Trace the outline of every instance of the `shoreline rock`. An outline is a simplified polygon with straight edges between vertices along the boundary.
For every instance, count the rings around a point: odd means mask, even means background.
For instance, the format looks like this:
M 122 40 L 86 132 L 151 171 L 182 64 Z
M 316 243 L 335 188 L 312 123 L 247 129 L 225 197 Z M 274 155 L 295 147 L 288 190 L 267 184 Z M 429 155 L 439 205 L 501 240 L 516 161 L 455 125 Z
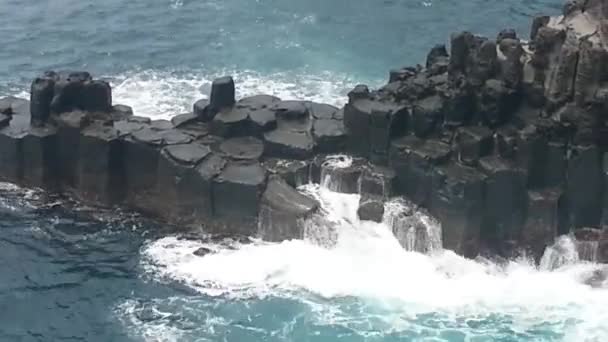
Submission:
M 558 235 L 590 228 L 602 230 L 608 222 L 608 30 L 608 0 L 569 2 L 560 17 L 537 17 L 532 22 L 530 42 L 523 42 L 512 29 L 502 30 L 494 40 L 464 32 L 452 34 L 449 50 L 440 44 L 430 50 L 425 65 L 391 70 L 388 84 L 375 91 L 359 84 L 348 95 L 348 103 L 342 108 L 306 101 L 283 100 L 264 94 L 236 100 L 234 80 L 228 76 L 214 80 L 209 99 L 195 102 L 192 113 L 181 114 L 168 121 L 134 117 L 131 107 L 114 104 L 109 84 L 95 79 L 87 72 L 46 72 L 32 82 L 30 102 L 13 98 L 0 99 L 0 180 L 72 194 L 88 202 L 131 207 L 184 227 L 197 226 L 213 233 L 254 235 L 273 242 L 301 237 L 300 221 L 314 212 L 319 205 L 294 189 L 309 181 L 331 181 L 336 191 L 361 194 L 360 217 L 380 221 L 382 204 L 391 196 L 404 196 L 442 221 L 444 246 L 470 258 L 486 251 L 503 256 L 512 256 L 515 249 L 524 249 L 538 260 L 540 254 Z M 354 162 L 349 167 L 323 171 L 324 154 L 351 153 Z M 586 240 L 597 238 L 599 260 L 608 261 L 608 241 L 605 234 L 583 234 Z

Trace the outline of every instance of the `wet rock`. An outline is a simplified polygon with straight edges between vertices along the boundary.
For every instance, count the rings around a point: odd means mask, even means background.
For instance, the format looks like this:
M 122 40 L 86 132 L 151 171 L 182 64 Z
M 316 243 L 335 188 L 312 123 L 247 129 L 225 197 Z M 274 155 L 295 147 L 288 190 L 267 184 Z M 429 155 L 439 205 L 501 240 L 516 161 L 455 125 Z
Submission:
M 124 149 L 117 130 L 112 127 L 94 125 L 88 127 L 82 131 L 80 138 L 77 159 L 77 173 L 75 179 L 75 185 L 80 196 L 85 199 L 94 203 L 113 204 L 119 203 L 124 199 L 125 193 L 125 186 Z
M 501 79 L 507 88 L 518 90 L 521 86 L 523 79 L 523 64 L 521 61 L 524 52 L 520 41 L 514 38 L 503 38 L 498 45 L 503 58 L 500 59 L 499 64 L 500 62 Z
M 231 230 L 251 236 L 257 231 L 257 217 L 260 204 L 260 199 L 266 185 L 266 170 L 257 162 L 229 162 L 224 168 L 219 176 L 214 179 L 213 188 L 213 196 L 214 214 L 223 220 L 230 223 Z
M 152 120 L 150 123 L 150 127 L 151 129 L 160 131 L 172 129 L 174 127 L 172 123 L 168 120 L 160 119 L 162 120 Z
M 274 110 L 278 118 L 287 120 L 304 119 L 309 117 L 309 111 L 306 102 L 300 101 L 282 101 L 274 105 Z
M 8 126 L 9 122 L 10 122 L 11 118 L 10 116 L 4 114 L 0 114 L 0 128 L 2 128 Z
M 269 157 L 296 159 L 306 159 L 312 156 L 314 145 L 313 138 L 307 133 L 289 131 L 278 129 L 264 134 L 265 155 Z
M 444 103 L 440 96 L 435 95 L 435 96 L 425 98 L 417 102 L 414 106 L 412 120 L 412 128 L 417 137 L 423 138 L 433 133 L 443 119 Z
M 201 247 L 199 248 L 192 253 L 196 256 L 203 257 L 209 254 L 211 254 L 214 252 L 210 249 L 205 247 Z
M 251 137 L 241 137 L 229 139 L 221 143 L 219 148 L 222 153 L 227 157 L 234 160 L 259 160 L 264 152 L 264 146 L 261 140 Z
M 363 97 L 358 96 L 364 96 L 353 91 L 351 95 L 353 99 L 344 107 L 344 124 L 348 137 L 348 148 L 356 154 L 363 156 L 370 156 L 377 155 L 386 157 L 388 153 L 389 142 L 391 138 L 403 135 L 407 128 L 409 112 L 405 106 L 377 101 Z
M 313 118 L 318 119 L 324 120 L 337 119 L 336 115 L 339 110 L 337 107 L 327 104 L 312 102 L 306 102 L 305 104 Z
M 518 104 L 517 96 L 511 89 L 507 88 L 503 82 L 495 79 L 491 79 L 486 81 L 478 95 L 478 109 L 483 123 L 491 127 L 495 127 L 509 120 L 511 116 Z
M 483 239 L 491 245 L 496 243 L 495 247 L 499 250 L 503 248 L 501 245 L 504 241 L 515 240 L 520 236 L 525 217 L 527 196 L 526 185 L 527 176 L 524 170 L 518 167 L 513 163 L 495 156 L 480 158 L 480 168 L 487 176 L 485 184 L 482 239 Z
M 396 172 L 390 168 L 375 165 L 371 165 L 365 168 L 361 175 L 359 182 L 360 186 L 359 193 L 363 195 L 369 195 L 376 196 L 387 199 L 393 195 L 396 179 Z
M 394 83 L 402 81 L 405 81 L 415 76 L 416 76 L 417 72 L 418 72 L 415 68 L 407 67 L 395 70 L 391 70 L 389 74 L 389 83 Z
M 210 93 L 209 109 L 213 112 L 218 112 L 222 109 L 232 107 L 235 103 L 235 86 L 232 77 L 226 77 L 222 77 L 214 80 L 212 84 L 211 95 Z
M 209 102 L 207 99 L 203 99 L 196 101 L 193 106 L 193 114 L 197 116 L 197 118 L 203 122 L 210 122 L 214 117 L 214 116 L 218 113 L 211 110 L 208 110 Z
M 481 126 L 473 126 L 471 127 L 465 127 L 458 130 L 456 134 L 456 141 L 458 153 L 458 160 L 462 163 L 469 166 L 475 166 L 480 158 L 490 154 L 493 150 L 493 138 L 492 133 L 488 128 Z
M 538 16 L 533 19 L 531 27 L 530 40 L 534 41 L 538 32 L 540 28 L 544 27 L 548 24 L 550 20 L 550 16 Z
M 185 144 L 189 143 L 193 140 L 192 136 L 185 133 L 180 130 L 174 129 L 170 129 L 168 130 L 160 131 L 160 135 L 162 139 L 162 144 L 170 145 L 179 144 Z
M 23 154 L 23 181 L 25 185 L 47 189 L 54 189 L 57 185 L 58 178 L 57 171 L 57 133 L 56 129 L 47 125 L 42 127 L 32 127 L 23 138 L 22 152 Z
M 143 129 L 149 127 L 146 123 L 139 122 L 135 121 L 125 120 L 121 120 L 113 123 L 114 128 L 118 131 L 118 134 L 122 137 L 127 136 L 135 132 Z
M 0 114 L 9 115 L 13 115 L 11 106 L 13 102 L 16 98 L 12 96 L 8 96 L 10 97 L 6 97 L 0 98 Z
M 465 79 L 467 83 L 474 87 L 481 86 L 489 79 L 495 75 L 497 67 L 497 59 L 496 44 L 486 38 L 473 35 L 469 32 L 462 32 L 451 35 L 451 45 L 450 60 L 448 68 L 449 79 L 452 84 L 458 84 L 460 80 Z
M 235 107 L 233 108 L 227 108 L 217 113 L 211 122 L 211 132 L 212 134 L 224 137 L 229 137 L 246 136 L 250 134 L 249 115 L 249 109 Z
M 272 158 L 264 161 L 263 166 L 267 169 L 269 174 L 279 176 L 285 180 L 288 185 L 295 187 L 293 188 L 309 183 L 309 172 L 310 166 L 309 161 L 280 159 Z
M 157 183 L 158 164 L 160 149 L 164 143 L 162 133 L 147 127 L 140 130 L 133 132 L 130 137 L 126 138 L 124 147 L 125 159 L 126 189 L 127 194 L 126 199 L 128 205 L 144 212 L 154 214 L 158 204 L 156 187 Z
M 572 146 L 570 150 L 570 157 L 568 161 L 567 174 L 566 196 L 570 226 L 575 228 L 582 227 L 598 227 L 601 219 L 602 201 L 602 187 L 603 181 L 602 177 L 601 156 L 599 149 L 595 146 Z
M 132 107 L 126 105 L 118 104 L 113 106 L 112 105 L 112 110 L 113 116 L 116 121 L 118 120 L 127 118 L 134 115 L 134 113 Z
M 359 180 L 366 167 L 366 160 L 359 158 L 352 158 L 339 155 L 331 155 L 324 158 L 315 159 L 311 167 L 313 168 L 312 174 L 319 174 L 319 182 L 325 187 L 335 192 L 350 194 L 355 194 L 359 193 Z M 345 163 L 346 159 L 350 158 L 351 163 Z M 321 170 L 315 171 L 314 168 L 318 168 Z M 320 166 L 317 162 L 321 161 Z
M 441 44 L 437 45 L 431 49 L 427 56 L 426 63 L 427 72 L 431 75 L 443 74 L 443 73 L 447 72 L 449 63 L 449 56 L 447 51 L 445 45 Z
M 446 92 L 443 107 L 443 113 L 446 126 L 456 127 L 467 123 L 471 121 L 473 113 L 475 112 L 475 97 L 469 87 L 464 86 L 460 87 L 452 88 Z
M 266 108 L 262 108 L 254 110 L 249 113 L 249 117 L 251 128 L 251 134 L 259 136 L 265 132 L 269 131 L 277 127 L 277 121 L 275 112 L 270 109 Z
M 400 139 L 394 140 L 391 145 L 391 154 L 390 165 L 394 168 L 397 175 L 396 183 L 398 193 L 404 195 L 416 204 L 428 207 L 432 190 L 433 179 L 435 176 L 434 168 L 439 165 L 446 163 L 451 157 L 451 151 L 450 146 L 440 141 L 429 139 L 425 141 L 415 137 L 409 136 Z
M 160 155 L 158 167 L 158 182 L 157 180 L 158 192 L 163 195 L 160 198 L 164 204 L 160 208 L 162 215 L 166 218 L 173 222 L 184 224 L 192 223 L 195 219 L 196 211 L 200 202 L 204 201 L 205 198 L 199 193 L 192 192 L 194 180 L 193 181 L 194 167 L 198 164 L 211 153 L 210 147 L 196 143 L 190 143 L 188 144 L 181 144 L 164 147 Z
M 227 163 L 225 159 L 218 155 L 214 154 L 210 154 L 190 173 L 186 174 L 187 180 L 183 180 L 181 184 L 188 185 L 182 189 L 186 190 L 184 196 L 186 198 L 199 199 L 192 202 L 194 210 L 193 214 L 198 222 L 206 222 L 211 220 L 214 216 L 214 204 L 212 195 L 213 193 L 212 188 L 215 178 L 220 175 Z
M 237 102 L 236 106 L 242 108 L 247 108 L 253 111 L 264 109 L 271 108 L 275 105 L 281 101 L 280 98 L 274 96 L 268 95 L 257 95 L 243 98 Z
M 75 187 L 78 182 L 78 164 L 80 160 L 80 152 L 79 152 L 81 136 L 81 130 L 91 123 L 91 119 L 86 112 L 80 111 L 73 111 L 71 112 L 63 113 L 55 117 L 54 121 L 58 128 L 57 140 L 58 148 L 58 157 L 60 162 L 58 164 L 60 174 L 63 182 L 68 186 Z
M 0 178 L 1 180 L 13 183 L 19 183 L 23 177 L 23 138 L 26 133 L 22 131 L 14 130 L 9 126 L 4 128 L 0 128 Z
M 518 133 L 517 129 L 513 126 L 508 125 L 500 128 L 496 131 L 494 142 L 495 149 L 499 156 L 505 159 L 514 159 L 516 155 L 517 151 L 517 141 Z
M 51 109 L 51 101 L 53 100 L 55 83 L 52 79 L 46 78 L 37 78 L 32 82 L 31 89 L 31 100 L 30 104 L 31 122 L 33 126 L 39 127 L 44 125 L 49 120 Z
M 517 38 L 517 34 L 515 30 L 513 29 L 503 29 L 498 33 L 496 41 L 498 45 L 499 44 L 505 39 L 511 39 L 516 40 Z
M 104 81 L 93 80 L 90 74 L 86 72 L 70 72 L 68 73 L 62 73 L 54 74 L 54 95 L 50 105 L 52 113 L 61 113 L 76 110 L 80 110 L 92 112 L 110 112 L 112 109 L 112 98 L 111 89 L 108 83 Z
M 318 209 L 318 203 L 314 200 L 300 193 L 286 183 L 283 179 L 277 177 L 270 180 L 261 200 L 261 206 L 259 216 L 259 229 L 258 234 L 263 240 L 277 242 L 293 239 L 304 239 L 304 220 L 308 218 Z
M 320 153 L 335 153 L 346 150 L 346 140 L 347 138 L 343 122 L 342 120 L 328 119 L 318 119 L 314 121 L 313 128 L 313 138 L 315 142 L 316 151 Z
M 485 176 L 476 169 L 457 164 L 452 164 L 437 168 L 433 188 L 436 189 L 432 194 L 430 209 L 431 214 L 441 222 L 442 230 L 442 239 L 444 248 L 452 250 L 461 255 L 471 258 L 476 257 L 480 250 L 480 237 L 481 233 L 484 197 L 484 184 Z
M 383 217 L 384 213 L 384 203 L 381 197 L 371 196 L 363 196 L 360 198 L 359 207 L 357 213 L 360 220 L 371 221 L 379 223 L 382 222 Z
M 557 235 L 558 231 L 559 216 L 558 216 L 560 192 L 554 189 L 549 189 L 540 191 L 528 191 L 528 203 L 526 219 L 522 230 L 520 242 L 522 247 L 528 251 L 532 257 L 539 261 L 546 247 L 551 245 Z
M 175 116 L 171 118 L 171 123 L 173 127 L 179 128 L 183 126 L 189 125 L 198 121 L 198 117 L 196 114 L 192 113 L 183 113 L 185 114 L 180 114 Z

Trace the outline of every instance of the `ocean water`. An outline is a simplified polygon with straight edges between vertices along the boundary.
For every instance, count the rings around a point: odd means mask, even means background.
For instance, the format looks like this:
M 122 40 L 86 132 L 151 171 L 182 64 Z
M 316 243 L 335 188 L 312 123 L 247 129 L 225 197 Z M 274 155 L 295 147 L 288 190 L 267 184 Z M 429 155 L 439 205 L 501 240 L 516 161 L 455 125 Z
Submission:
M 38 191 L 0 184 L 0 342 L 9 341 L 315 341 L 608 341 L 608 285 L 590 286 L 586 281 L 600 265 L 579 261 L 568 238 L 560 239 L 539 268 L 524 259 L 503 262 L 464 259 L 439 248 L 426 255 L 403 249 L 386 222 L 378 224 L 356 220 L 357 195 L 339 195 L 323 187 L 309 186 L 304 189 L 322 201 L 325 213 L 305 241 L 289 241 L 277 244 L 238 240 L 199 240 L 166 232 L 165 228 L 131 213 L 84 208 L 64 198 L 47 198 Z M 104 0 L 0 0 L 0 95 L 26 96 L 30 79 L 45 69 L 85 69 L 113 83 L 115 102 L 131 105 L 137 114 L 163 119 L 189 110 L 192 103 L 208 93 L 211 80 L 218 75 L 234 74 L 238 96 L 259 93 L 342 104 L 349 89 L 357 83 L 381 85 L 391 68 L 423 62 L 429 47 L 447 41 L 450 32 L 464 29 L 492 36 L 501 28 L 512 27 L 526 38 L 531 14 L 558 14 L 562 0 L 305 0 Z M 192 253 L 203 246 L 215 252 L 201 257 Z

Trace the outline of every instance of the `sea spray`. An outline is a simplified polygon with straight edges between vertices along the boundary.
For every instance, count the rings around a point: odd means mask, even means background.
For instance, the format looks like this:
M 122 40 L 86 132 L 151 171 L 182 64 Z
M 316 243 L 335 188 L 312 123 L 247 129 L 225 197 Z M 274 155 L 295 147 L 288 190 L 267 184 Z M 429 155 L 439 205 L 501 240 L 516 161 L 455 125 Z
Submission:
M 385 204 L 385 212 L 383 222 L 393 233 L 404 249 L 408 251 L 413 251 L 421 253 L 428 253 L 441 250 L 442 246 L 442 237 L 441 224 L 425 212 L 417 207 L 409 201 L 403 198 L 395 198 Z

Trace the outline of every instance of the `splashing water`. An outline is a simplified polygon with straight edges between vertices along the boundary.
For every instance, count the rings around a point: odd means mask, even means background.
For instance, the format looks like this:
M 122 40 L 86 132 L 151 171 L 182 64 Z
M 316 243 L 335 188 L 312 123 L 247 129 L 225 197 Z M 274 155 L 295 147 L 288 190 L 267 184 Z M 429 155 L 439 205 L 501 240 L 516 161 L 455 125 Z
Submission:
M 383 221 L 393 232 L 403 248 L 408 251 L 413 251 L 421 253 L 429 253 L 441 250 L 442 246 L 442 237 L 441 224 L 436 220 L 421 210 L 416 208 L 414 204 L 402 198 L 398 198 L 390 201 L 385 204 L 385 212 Z
M 540 268 L 522 259 L 499 265 L 483 259 L 469 260 L 440 249 L 440 231 L 433 221 L 403 200 L 393 200 L 387 203 L 385 218 L 382 223 L 359 221 L 356 212 L 359 195 L 337 193 L 318 185 L 311 184 L 299 188 L 305 193 L 316 198 L 321 204 L 321 212 L 310 224 L 306 239 L 271 243 L 259 241 L 233 249 L 218 248 L 217 252 L 199 258 L 192 253 L 203 244 L 170 237 L 151 242 L 142 250 L 144 268 L 149 275 L 164 281 L 179 281 L 207 296 L 212 296 L 218 305 L 238 306 L 245 302 L 259 310 L 255 303 L 262 302 L 298 306 L 312 326 L 349 331 L 354 341 L 367 335 L 369 341 L 406 340 L 429 338 L 439 341 L 490 340 L 502 337 L 508 340 L 528 341 L 548 340 L 571 341 L 599 341 L 608 338 L 608 330 L 604 323 L 608 316 L 608 289 L 593 288 L 585 283 L 597 269 L 596 265 L 580 263 L 572 239 L 562 238 L 547 252 Z M 304 336 L 298 318 L 276 330 L 262 328 L 258 333 L 271 339 L 305 341 L 314 328 L 306 328 Z M 207 314 L 200 330 L 218 331 L 234 324 L 215 309 L 214 314 Z M 427 226 L 425 237 L 407 235 L 414 223 L 401 219 L 404 214 Z M 190 299 L 179 305 L 191 308 L 207 307 L 202 299 Z M 402 227 L 406 234 L 406 249 L 393 233 L 394 227 Z M 165 310 L 172 305 L 166 302 L 158 305 Z M 416 252 L 424 249 L 434 253 L 424 254 Z M 326 239 L 335 239 L 331 244 L 323 243 Z M 129 316 L 125 308 L 121 314 Z

